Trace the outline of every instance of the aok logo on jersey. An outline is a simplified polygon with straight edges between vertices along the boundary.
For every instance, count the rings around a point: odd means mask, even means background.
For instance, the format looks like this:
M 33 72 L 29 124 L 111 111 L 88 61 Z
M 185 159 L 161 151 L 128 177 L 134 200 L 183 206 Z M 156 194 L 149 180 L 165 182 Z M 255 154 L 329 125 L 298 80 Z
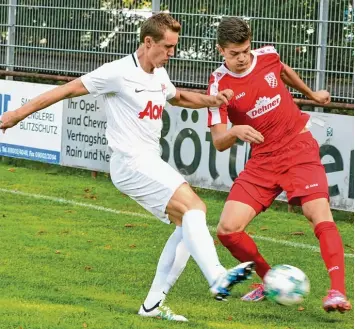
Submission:
M 249 117 L 253 119 L 263 115 L 273 110 L 279 106 L 281 101 L 281 97 L 279 94 L 272 98 L 266 97 L 260 97 L 256 102 L 256 104 L 254 108 L 246 113 Z
M 139 113 L 139 119 L 143 119 L 147 116 L 151 119 L 157 120 L 162 118 L 162 115 L 164 108 L 162 105 L 153 105 L 152 101 L 148 101 L 148 102 L 145 108 L 142 112 Z

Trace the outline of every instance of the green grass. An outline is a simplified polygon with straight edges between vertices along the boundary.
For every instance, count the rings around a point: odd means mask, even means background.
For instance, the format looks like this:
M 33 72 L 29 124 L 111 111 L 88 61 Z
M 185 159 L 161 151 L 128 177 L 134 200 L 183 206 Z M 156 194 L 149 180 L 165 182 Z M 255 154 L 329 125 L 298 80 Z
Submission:
M 130 214 L 118 214 L 95 210 L 80 206 L 0 192 L 2 200 L 0 214 L 0 329 L 58 329 L 92 328 L 99 329 L 134 328 L 165 328 L 296 329 L 327 328 L 336 329 L 353 328 L 353 314 L 327 314 L 321 308 L 321 300 L 329 286 L 329 280 L 319 253 L 306 249 L 300 249 L 256 238 L 259 248 L 271 264 L 287 263 L 302 268 L 311 280 L 311 293 L 302 305 L 305 309 L 299 312 L 297 307 L 283 307 L 267 301 L 253 304 L 240 302 L 239 297 L 250 289 L 247 284 L 236 286 L 228 303 L 218 303 L 211 298 L 205 281 L 194 261 L 190 260 L 186 269 L 168 297 L 168 306 L 189 318 L 189 323 L 168 323 L 160 320 L 139 318 L 136 313 L 149 288 L 160 253 L 173 227 L 161 223 L 149 215 L 145 218 Z M 89 172 L 66 169 L 60 167 L 22 163 L 18 167 L 2 162 L 0 166 L 1 188 L 39 194 L 136 213 L 149 214 L 115 189 L 107 176 L 100 174 L 96 180 L 92 179 Z M 256 237 L 260 236 L 317 246 L 317 241 L 307 222 L 300 213 L 288 213 L 285 204 L 275 203 L 273 207 L 261 215 L 248 227 L 248 231 Z M 208 220 L 211 227 L 216 227 L 226 194 L 207 190 L 197 190 L 208 206 Z M 346 253 L 353 254 L 353 214 L 337 211 L 333 212 L 344 241 Z M 353 301 L 353 258 L 346 257 L 348 297 Z M 223 246 L 216 245 L 223 264 L 228 267 L 235 264 L 235 260 Z M 301 231 L 305 235 L 291 235 Z

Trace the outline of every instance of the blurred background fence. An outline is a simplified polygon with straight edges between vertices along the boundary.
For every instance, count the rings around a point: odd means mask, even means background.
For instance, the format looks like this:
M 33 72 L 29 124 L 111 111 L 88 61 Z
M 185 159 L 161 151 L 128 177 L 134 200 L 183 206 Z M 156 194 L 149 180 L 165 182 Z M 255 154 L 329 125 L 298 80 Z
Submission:
M 177 86 L 195 88 L 206 88 L 210 73 L 219 66 L 222 58 L 217 54 L 215 37 L 217 28 L 222 16 L 238 16 L 248 21 L 253 31 L 253 47 L 257 48 L 267 44 L 273 44 L 280 54 L 282 61 L 293 67 L 314 90 L 326 88 L 331 91 L 334 101 L 353 104 L 354 98 L 353 74 L 354 70 L 354 26 L 353 1 L 343 0 L 208 0 L 74 0 L 0 0 L 0 65 L 3 70 L 73 76 L 79 76 L 94 69 L 102 64 L 122 57 L 133 52 L 139 44 L 138 38 L 141 23 L 154 12 L 164 10 L 170 12 L 182 25 L 181 37 L 174 57 L 167 67 L 172 80 Z M 295 92 L 294 97 L 302 97 Z

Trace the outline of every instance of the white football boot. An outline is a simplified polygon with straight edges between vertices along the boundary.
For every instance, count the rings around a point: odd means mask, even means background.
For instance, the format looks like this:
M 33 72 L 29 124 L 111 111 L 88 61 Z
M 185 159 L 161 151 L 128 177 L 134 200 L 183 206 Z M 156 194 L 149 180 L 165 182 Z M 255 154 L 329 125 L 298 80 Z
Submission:
M 251 278 L 252 273 L 255 266 L 255 262 L 249 261 L 251 262 L 245 262 L 240 264 L 233 268 L 228 270 L 224 273 L 221 274 L 215 282 L 210 288 L 210 290 L 216 300 L 226 301 L 226 297 L 230 295 L 230 290 L 235 284 L 240 283 L 250 278 Z
M 150 309 L 146 309 L 142 304 L 138 313 L 140 316 L 147 317 L 152 317 L 164 320 L 185 322 L 189 321 L 184 316 L 175 314 L 168 306 L 163 305 L 163 301 L 162 301 L 154 307 Z

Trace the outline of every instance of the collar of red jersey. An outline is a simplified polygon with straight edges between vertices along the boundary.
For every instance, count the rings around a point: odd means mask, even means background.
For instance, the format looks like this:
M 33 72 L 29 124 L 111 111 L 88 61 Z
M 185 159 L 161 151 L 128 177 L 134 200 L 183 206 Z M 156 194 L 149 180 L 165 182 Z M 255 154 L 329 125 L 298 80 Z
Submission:
M 242 73 L 241 74 L 235 73 L 231 71 L 223 64 L 222 67 L 225 72 L 234 77 L 240 78 L 244 77 L 248 75 L 252 72 L 255 67 L 257 63 L 257 54 L 256 52 L 252 50 L 251 52 L 253 56 L 253 60 L 251 65 L 249 69 Z

